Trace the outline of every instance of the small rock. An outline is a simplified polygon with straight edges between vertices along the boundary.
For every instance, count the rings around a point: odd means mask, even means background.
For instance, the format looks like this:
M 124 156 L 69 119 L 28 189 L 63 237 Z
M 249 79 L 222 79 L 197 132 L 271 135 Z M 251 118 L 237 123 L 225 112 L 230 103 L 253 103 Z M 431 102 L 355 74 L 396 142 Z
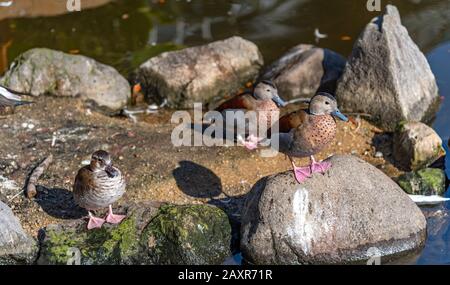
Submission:
M 423 247 L 426 235 L 426 221 L 421 211 L 402 189 L 381 171 L 361 159 L 348 156 L 335 156 L 328 160 L 334 165 L 326 175 L 314 174 L 312 178 L 301 184 L 296 181 L 291 171 L 264 178 L 257 183 L 250 192 L 243 208 L 241 234 L 241 248 L 245 259 L 255 264 L 334 264 L 365 263 L 372 257 L 371 252 L 375 248 L 380 255 L 382 263 L 392 260 L 399 256 Z
M 36 48 L 28 51 L 19 56 L 12 64 L 10 69 L 0 81 L 0 83 L 15 90 L 22 92 L 29 93 L 35 96 L 50 94 L 56 96 L 67 96 L 71 97 L 80 96 L 85 99 L 92 100 L 99 105 L 114 110 L 118 110 L 125 106 L 131 95 L 130 88 L 128 81 L 113 68 L 109 66 L 99 63 L 92 59 L 81 55 L 72 55 L 61 52 L 43 48 Z
M 375 153 L 375 158 L 383 158 L 384 156 L 382 152 L 379 151 Z
M 284 99 L 291 99 L 299 97 L 312 97 L 318 90 L 328 92 L 334 94 L 336 87 L 336 83 L 342 74 L 347 60 L 339 54 L 328 49 L 323 49 L 311 45 L 301 44 L 294 47 L 265 69 L 262 73 L 261 80 L 272 80 L 276 85 L 280 93 Z
M 429 166 L 446 153 L 442 147 L 442 140 L 436 132 L 430 127 L 422 123 L 416 122 L 408 122 L 406 123 L 401 123 L 394 135 L 393 154 L 398 166 L 408 171 L 421 169 Z
M 225 40 L 211 43 L 207 45 L 183 49 L 179 51 L 167 52 L 152 58 L 140 66 L 136 76 L 141 84 L 148 100 L 160 104 L 166 99 L 169 107 L 176 108 L 192 108 L 194 103 L 209 103 L 214 99 L 220 99 L 225 95 L 233 94 L 246 83 L 256 78 L 263 63 L 263 58 L 257 46 L 253 43 L 238 37 L 232 37 Z
M 7 205 L 0 201 L 0 265 L 32 264 L 37 257 L 38 250 L 37 243 L 25 233 L 18 219 L 14 216 L 12 211 Z
M 369 23 L 357 41 L 337 87 L 336 96 L 343 112 L 367 113 L 372 115 L 372 120 L 387 131 L 394 131 L 398 121 L 420 121 L 427 122 L 431 120 L 438 108 L 440 102 L 436 80 L 424 55 L 410 37 L 406 28 L 402 25 L 398 10 L 395 6 L 387 5 L 385 15 L 379 17 Z
M 443 195 L 445 191 L 445 184 L 446 180 L 445 173 L 442 169 L 428 168 L 417 171 L 407 173 L 399 177 L 397 181 L 400 186 L 407 193 L 413 195 L 423 195 L 427 196 L 436 195 Z

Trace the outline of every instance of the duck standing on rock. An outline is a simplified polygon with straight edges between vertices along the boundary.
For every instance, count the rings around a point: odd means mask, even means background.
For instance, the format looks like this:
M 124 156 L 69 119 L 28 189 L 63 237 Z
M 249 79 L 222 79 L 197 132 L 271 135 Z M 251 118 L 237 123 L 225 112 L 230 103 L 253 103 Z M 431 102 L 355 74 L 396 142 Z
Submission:
M 329 93 L 319 92 L 311 99 L 308 110 L 300 110 L 282 117 L 279 121 L 279 134 L 273 134 L 272 139 L 279 139 L 279 151 L 287 155 L 291 162 L 296 179 L 301 184 L 314 173 L 324 173 L 332 167 L 331 163 L 327 162 L 316 162 L 313 156 L 322 150 L 335 139 L 337 128 L 335 117 L 343 121 L 347 122 L 348 118 L 339 111 L 335 97 Z M 306 167 L 297 167 L 291 157 L 307 157 L 309 156 L 311 160 L 311 164 Z
M 266 131 L 271 127 L 271 113 L 279 111 L 279 107 L 283 107 L 287 104 L 279 97 L 277 88 L 272 82 L 265 80 L 258 83 L 252 93 L 246 93 L 238 95 L 223 103 L 215 110 L 222 113 L 224 120 L 226 120 L 226 116 L 228 112 L 234 112 L 241 111 L 245 112 L 250 111 L 256 111 L 258 118 L 258 122 L 262 122 L 267 121 Z M 239 137 L 238 138 L 246 148 L 252 150 L 256 148 L 258 143 L 262 139 L 257 137 L 256 134 L 249 132 L 245 132 L 248 136 L 246 141 Z M 229 131 L 234 131 L 238 122 L 234 122 L 230 125 L 225 123 L 225 129 Z M 248 130 L 248 124 L 245 129 Z
M 125 192 L 126 184 L 123 176 L 120 170 L 112 165 L 112 161 L 109 153 L 102 150 L 95 152 L 92 156 L 90 164 L 80 169 L 75 179 L 73 191 L 75 201 L 79 206 L 88 210 L 89 216 L 88 229 L 100 228 L 106 222 L 113 224 L 118 224 L 127 216 L 113 214 L 112 206 L 111 205 L 121 198 Z M 109 213 L 105 219 L 99 218 L 94 216 L 91 211 L 97 210 L 108 207 L 109 205 Z
M 29 94 L 14 91 L 6 87 L 0 85 L 0 109 L 2 109 L 6 107 L 14 107 L 27 104 L 31 104 L 32 102 L 22 100 L 21 95 L 25 95 L 29 96 Z

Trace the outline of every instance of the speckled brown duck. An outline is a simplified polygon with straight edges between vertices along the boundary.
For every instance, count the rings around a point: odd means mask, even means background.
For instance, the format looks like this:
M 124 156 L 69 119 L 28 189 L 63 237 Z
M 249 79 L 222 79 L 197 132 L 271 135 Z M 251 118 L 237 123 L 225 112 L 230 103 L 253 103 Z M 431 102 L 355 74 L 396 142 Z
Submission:
M 126 184 L 123 176 L 120 170 L 112 165 L 112 161 L 109 153 L 105 151 L 101 150 L 93 153 L 90 164 L 80 169 L 76 177 L 73 190 L 74 198 L 79 206 L 88 210 L 89 216 L 88 229 L 100 228 L 105 222 L 116 224 L 120 223 L 126 216 L 113 214 L 112 204 L 119 200 L 125 192 Z M 109 206 L 109 213 L 105 219 L 99 218 L 94 216 L 91 211 L 102 209 Z
M 267 121 L 266 131 L 271 127 L 271 116 L 272 112 L 279 111 L 279 108 L 284 106 L 287 104 L 279 97 L 277 87 L 270 81 L 265 80 L 258 83 L 254 89 L 253 93 L 246 93 L 238 95 L 221 104 L 216 110 L 222 113 L 225 120 L 226 116 L 226 112 L 232 112 L 241 111 L 245 112 L 250 111 L 256 111 L 259 119 L 258 122 L 262 122 Z M 242 140 L 242 144 L 249 149 L 255 149 L 258 143 L 261 139 L 255 134 L 247 133 L 245 134 L 248 136 L 246 140 Z M 234 120 L 231 125 L 225 124 L 225 130 L 235 130 L 237 124 Z M 249 125 L 246 125 L 244 129 L 248 130 Z
M 279 141 L 279 151 L 287 155 L 291 162 L 297 181 L 301 184 L 314 173 L 324 173 L 332 167 L 331 163 L 327 162 L 316 162 L 313 156 L 321 151 L 331 143 L 335 139 L 337 128 L 335 117 L 347 122 L 349 120 L 338 110 L 336 98 L 330 94 L 321 92 L 312 97 L 308 110 L 300 110 L 282 117 L 279 121 L 279 135 L 274 134 L 272 139 L 277 138 Z M 297 167 L 293 161 L 293 157 L 310 157 L 311 161 L 310 165 L 306 167 Z
M 2 109 L 6 107 L 14 107 L 18 106 L 33 103 L 28 101 L 24 101 L 21 97 L 22 95 L 26 95 L 30 96 L 27 94 L 15 91 L 0 85 L 0 109 Z

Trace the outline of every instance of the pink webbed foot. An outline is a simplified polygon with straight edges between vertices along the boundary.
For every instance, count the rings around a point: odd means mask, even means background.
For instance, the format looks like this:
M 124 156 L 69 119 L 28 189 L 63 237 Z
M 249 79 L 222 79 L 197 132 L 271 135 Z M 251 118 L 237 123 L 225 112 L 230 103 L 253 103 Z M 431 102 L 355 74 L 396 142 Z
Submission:
M 262 139 L 259 138 L 253 135 L 249 135 L 246 140 L 242 140 L 242 137 L 241 140 L 242 144 L 249 150 L 254 150 L 258 148 L 258 144 Z
M 307 179 L 311 177 L 312 172 L 310 167 L 295 167 L 295 165 L 293 169 L 295 177 L 298 182 L 301 183 L 305 182 Z
M 312 156 L 311 159 L 311 163 L 310 167 L 311 169 L 311 173 L 318 173 L 325 174 L 332 166 L 333 165 L 329 162 L 324 161 L 320 162 L 316 162 L 314 158 Z
M 101 228 L 105 221 L 104 219 L 93 216 L 89 211 L 89 221 L 87 227 L 88 230 L 91 230 L 97 228 Z
M 297 181 L 297 182 L 301 183 L 305 182 L 308 178 L 310 178 L 312 174 L 311 169 L 308 165 L 308 167 L 297 167 L 294 162 L 292 158 L 289 156 L 287 157 L 290 159 L 292 167 L 293 167 L 294 175 Z
M 111 224 L 119 224 L 127 216 L 123 215 L 119 215 L 113 214 L 112 207 L 113 206 L 109 206 L 109 212 L 106 218 L 106 222 L 110 223 Z

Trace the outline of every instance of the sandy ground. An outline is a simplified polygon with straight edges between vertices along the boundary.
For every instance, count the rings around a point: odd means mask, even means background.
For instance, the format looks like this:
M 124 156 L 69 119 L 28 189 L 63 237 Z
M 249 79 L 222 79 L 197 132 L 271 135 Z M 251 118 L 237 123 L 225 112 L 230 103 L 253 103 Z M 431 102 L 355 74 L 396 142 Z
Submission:
M 26 231 L 36 237 L 40 228 L 67 220 L 83 218 L 86 213 L 75 205 L 71 194 L 73 180 L 79 168 L 88 161 L 92 152 L 99 149 L 109 150 L 115 158 L 115 165 L 125 173 L 128 184 L 126 195 L 118 204 L 134 201 L 150 200 L 180 204 L 195 203 L 212 203 L 224 209 L 232 220 L 238 221 L 241 207 L 246 195 L 256 181 L 265 176 L 290 169 L 290 162 L 281 154 L 273 158 L 262 158 L 258 152 L 251 152 L 241 147 L 175 147 L 171 144 L 170 135 L 175 125 L 170 123 L 171 112 L 165 111 L 149 115 L 141 122 L 135 123 L 124 117 L 110 117 L 90 109 L 86 104 L 76 99 L 44 97 L 38 99 L 34 105 L 22 107 L 0 119 L 0 195 L 20 219 Z M 391 135 L 383 133 L 378 129 L 362 119 L 360 124 L 339 122 L 337 139 L 330 147 L 316 157 L 322 159 L 334 154 L 354 154 L 371 163 L 393 178 L 401 173 L 390 163 L 391 145 Z M 49 154 L 53 154 L 54 161 L 39 181 L 38 194 L 34 199 L 30 200 L 21 193 L 32 170 Z M 375 158 L 377 151 L 382 151 L 386 158 Z M 308 164 L 308 159 L 297 159 L 297 164 Z

